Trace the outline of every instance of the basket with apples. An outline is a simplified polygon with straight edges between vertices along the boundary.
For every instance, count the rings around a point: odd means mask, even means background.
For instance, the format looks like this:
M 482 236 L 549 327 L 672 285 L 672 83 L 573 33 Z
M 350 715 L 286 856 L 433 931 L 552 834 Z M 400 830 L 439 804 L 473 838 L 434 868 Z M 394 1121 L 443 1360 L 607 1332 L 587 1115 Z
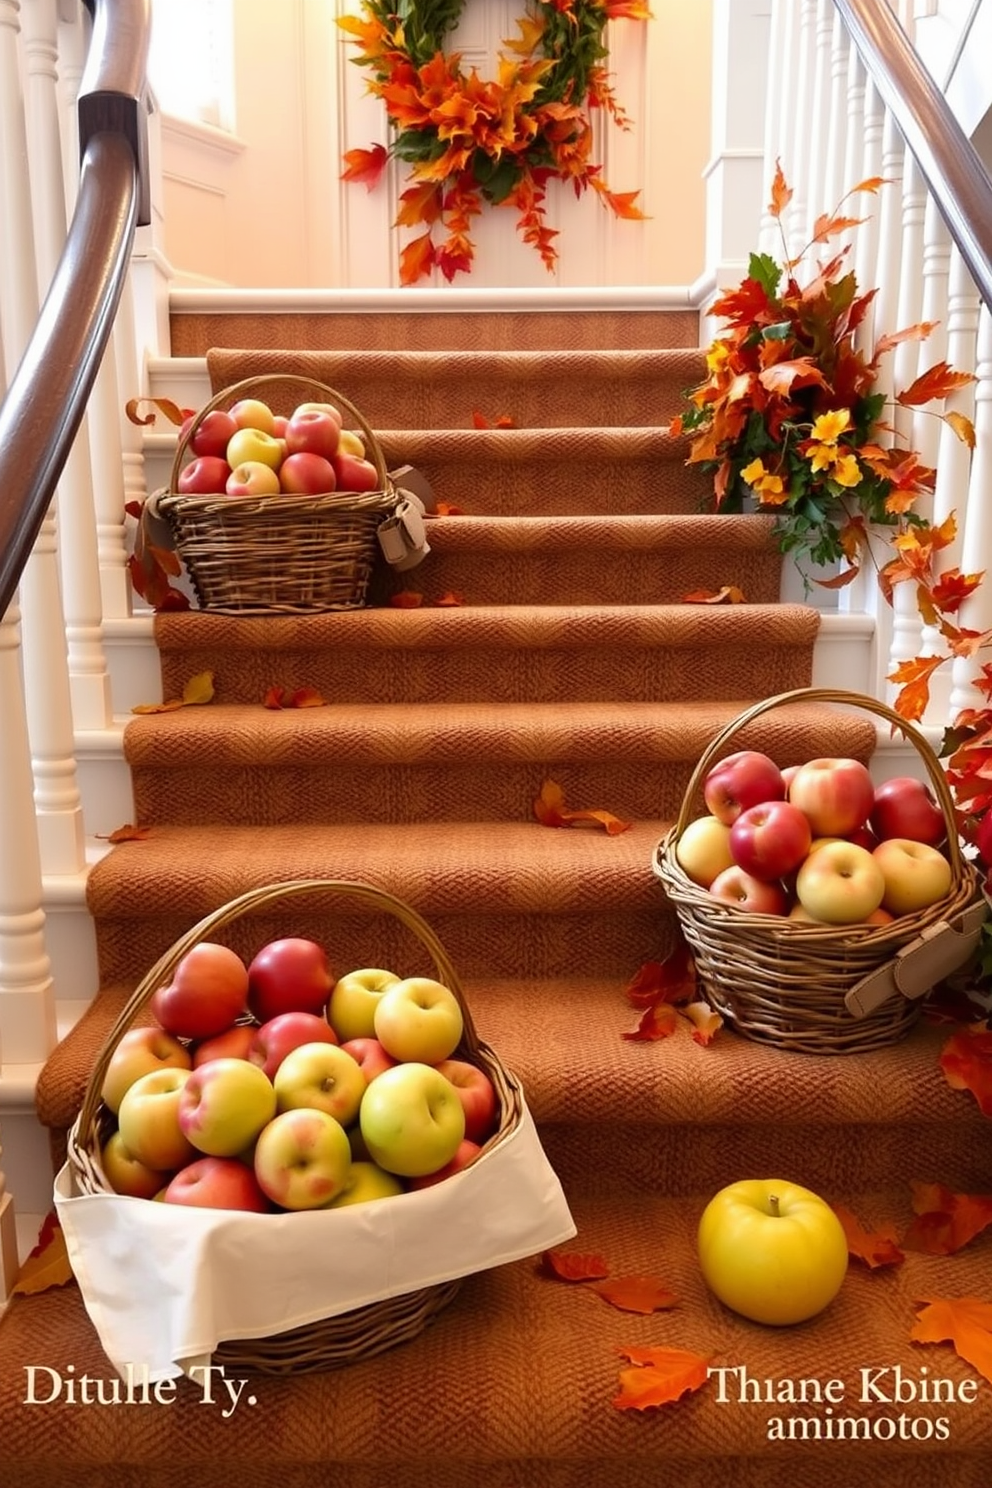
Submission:
M 707 999 L 733 1028 L 751 1039 L 813 1054 L 857 1052 L 894 1042 L 910 1029 L 928 992 L 967 961 L 977 945 L 986 912 L 975 869 L 962 853 L 950 792 L 939 762 L 923 734 L 879 700 L 858 694 L 810 687 L 763 700 L 734 719 L 709 743 L 687 786 L 678 819 L 656 849 L 654 869 L 676 911 Z M 865 763 L 847 758 L 817 758 L 783 769 L 758 750 L 727 751 L 741 729 L 768 710 L 799 702 L 828 702 L 870 711 L 902 732 L 920 755 L 928 781 L 905 775 L 876 785 Z
M 162 1341 L 156 1368 L 178 1373 L 177 1361 L 204 1354 L 204 1337 L 218 1362 L 269 1371 L 350 1363 L 413 1335 L 454 1297 L 464 1275 L 537 1251 L 576 1232 L 557 1180 L 544 1155 L 518 1083 L 479 1037 L 455 971 L 433 931 L 410 906 L 372 885 L 332 880 L 300 880 L 253 889 L 199 922 L 152 967 L 123 1008 L 95 1063 L 56 1187 L 56 1204 L 79 1283 L 110 1359 L 147 1362 L 148 1338 Z M 217 936 L 233 921 L 273 905 L 314 895 L 346 898 L 396 917 L 431 954 L 437 979 L 369 967 L 335 973 L 320 942 L 296 936 L 265 942 L 247 962 Z M 120 1275 L 119 1252 L 129 1253 L 126 1280 Z
M 357 408 L 342 394 L 308 377 L 281 374 L 246 378 L 219 392 L 181 427 L 167 493 L 155 497 L 155 509 L 167 520 L 202 609 L 232 613 L 309 612 L 362 607 L 378 550 L 377 528 L 394 513 L 399 497 L 387 471 L 379 441 Z

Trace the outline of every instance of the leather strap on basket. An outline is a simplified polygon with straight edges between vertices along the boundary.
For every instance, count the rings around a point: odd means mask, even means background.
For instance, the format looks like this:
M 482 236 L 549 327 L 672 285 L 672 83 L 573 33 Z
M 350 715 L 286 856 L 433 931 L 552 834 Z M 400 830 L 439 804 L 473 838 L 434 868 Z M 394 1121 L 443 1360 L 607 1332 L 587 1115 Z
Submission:
M 982 899 L 961 911 L 950 920 L 941 920 L 925 928 L 918 937 L 898 951 L 895 956 L 851 987 L 845 997 L 845 1005 L 854 1018 L 864 1018 L 897 993 L 911 1001 L 920 999 L 942 980 L 964 965 L 977 946 L 989 909 Z

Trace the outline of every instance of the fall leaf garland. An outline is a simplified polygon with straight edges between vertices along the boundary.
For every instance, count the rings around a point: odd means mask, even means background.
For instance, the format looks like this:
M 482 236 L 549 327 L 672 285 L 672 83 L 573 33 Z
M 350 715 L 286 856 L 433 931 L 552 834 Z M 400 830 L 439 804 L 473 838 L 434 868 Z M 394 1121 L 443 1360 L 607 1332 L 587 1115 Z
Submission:
M 614 19 L 649 20 L 652 14 L 643 0 L 533 0 L 526 14 L 516 22 L 520 37 L 503 41 L 496 79 L 483 80 L 474 67 L 466 74 L 459 52 L 445 52 L 443 44 L 460 19 L 465 0 L 363 0 L 359 14 L 340 17 L 338 24 L 360 50 L 352 60 L 372 73 L 368 90 L 385 104 L 391 135 L 390 144 L 346 151 L 343 179 L 374 189 L 392 156 L 409 166 L 409 184 L 400 195 L 396 226 L 423 228 L 400 252 L 400 283 L 410 286 L 437 268 L 447 281 L 471 270 L 475 253 L 470 227 L 486 203 L 516 209 L 518 231 L 551 272 L 557 262 L 556 233 L 546 222 L 546 186 L 552 178 L 572 185 L 577 197 L 591 186 L 617 218 L 638 220 L 644 216 L 635 203 L 639 192 L 612 193 L 591 157 L 593 134 L 590 113 L 601 109 L 622 130 L 630 121 L 616 98 L 606 64 L 606 25 Z

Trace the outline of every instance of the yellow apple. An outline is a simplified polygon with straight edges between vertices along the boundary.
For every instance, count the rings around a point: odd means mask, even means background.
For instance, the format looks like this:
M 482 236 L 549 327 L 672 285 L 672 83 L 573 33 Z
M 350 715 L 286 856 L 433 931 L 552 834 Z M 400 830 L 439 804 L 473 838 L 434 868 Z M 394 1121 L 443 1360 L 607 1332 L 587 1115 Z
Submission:
M 189 1070 L 193 1065 L 189 1050 L 175 1037 L 157 1026 L 144 1026 L 126 1031 L 110 1056 L 102 1088 L 102 1097 L 106 1106 L 116 1114 L 126 1090 L 140 1077 L 157 1069 L 172 1068 Z
M 107 1180 L 115 1193 L 139 1198 L 152 1199 L 171 1178 L 172 1174 L 151 1168 L 137 1160 L 126 1147 L 119 1132 L 115 1131 L 108 1138 L 101 1151 L 101 1164 Z
M 700 1221 L 697 1240 L 700 1267 L 707 1285 L 726 1306 L 755 1322 L 785 1326 L 807 1320 L 823 1310 L 839 1292 L 848 1268 L 848 1247 L 843 1228 L 829 1204 L 805 1188 L 781 1179 L 739 1181 L 724 1188 L 707 1204 Z
M 323 1207 L 335 1209 L 402 1194 L 406 1191 L 400 1179 L 372 1162 L 359 1160 L 352 1162 L 344 1190 Z
M 733 866 L 734 860 L 730 848 L 730 827 L 711 814 L 690 822 L 682 833 L 675 847 L 676 860 L 690 879 L 700 887 L 708 889 L 720 873 Z
M 908 838 L 889 838 L 878 845 L 871 854 L 884 878 L 883 907 L 894 915 L 912 913 L 929 907 L 947 896 L 951 891 L 952 875 L 949 861 L 936 847 Z
M 352 455 L 359 459 L 365 459 L 366 449 L 363 439 L 352 430 L 341 429 L 339 439 L 338 448 L 340 452 Z
M 823 844 L 802 863 L 796 878 L 795 892 L 799 901 L 814 919 L 830 924 L 850 924 L 863 921 L 881 904 L 885 886 L 885 880 L 880 866 L 868 850 L 850 842 L 842 840 Z

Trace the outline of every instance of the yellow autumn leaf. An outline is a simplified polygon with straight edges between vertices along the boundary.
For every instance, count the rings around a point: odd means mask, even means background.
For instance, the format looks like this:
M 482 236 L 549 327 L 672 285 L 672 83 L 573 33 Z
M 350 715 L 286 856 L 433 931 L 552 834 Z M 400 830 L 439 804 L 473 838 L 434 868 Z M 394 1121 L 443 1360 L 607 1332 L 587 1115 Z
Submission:
M 213 672 L 205 671 L 192 677 L 184 686 L 182 700 L 184 705 L 199 705 L 208 703 L 214 698 Z
M 55 1214 L 48 1214 L 42 1226 L 38 1241 L 21 1268 L 12 1290 L 12 1295 L 30 1295 L 66 1284 L 74 1279 L 68 1257 L 64 1236 Z

